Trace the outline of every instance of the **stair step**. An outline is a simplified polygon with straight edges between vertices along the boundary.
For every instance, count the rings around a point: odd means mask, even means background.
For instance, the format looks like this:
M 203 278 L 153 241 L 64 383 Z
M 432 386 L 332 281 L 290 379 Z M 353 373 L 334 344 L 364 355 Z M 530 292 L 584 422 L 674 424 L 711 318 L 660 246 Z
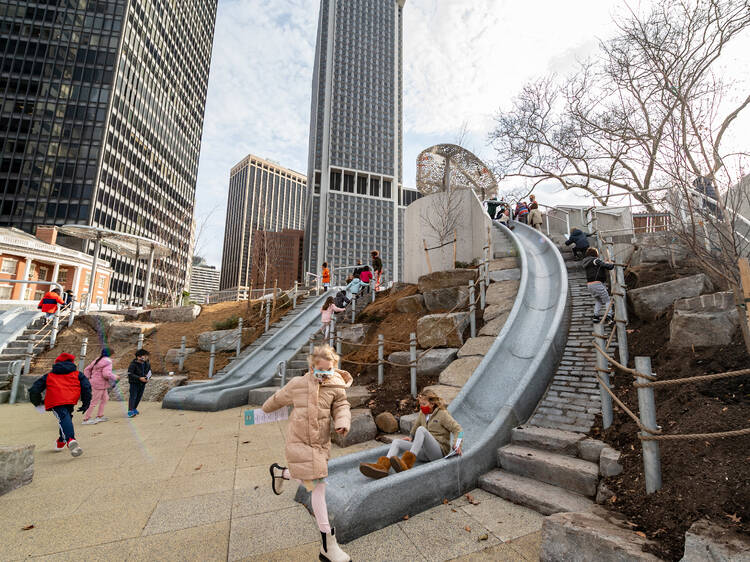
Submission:
M 512 430 L 511 435 L 511 444 L 539 449 L 570 456 L 577 456 L 578 448 L 578 442 L 586 438 L 583 434 L 566 431 L 535 426 L 520 426 Z
M 544 515 L 549 515 L 562 512 L 573 512 L 586 511 L 595 505 L 593 501 L 577 493 L 529 478 L 498 469 L 481 476 L 479 480 L 479 487 L 484 490 L 516 504 L 530 508 Z
M 498 450 L 498 463 L 501 468 L 519 475 L 531 478 L 591 497 L 596 494 L 599 472 L 598 465 L 587 461 L 547 451 L 515 445 L 508 445 Z
M 308 364 L 306 359 L 297 359 L 293 358 L 287 365 L 288 369 L 308 369 Z
M 6 403 L 10 401 L 9 400 L 11 392 L 10 390 L 0 390 L 0 404 Z

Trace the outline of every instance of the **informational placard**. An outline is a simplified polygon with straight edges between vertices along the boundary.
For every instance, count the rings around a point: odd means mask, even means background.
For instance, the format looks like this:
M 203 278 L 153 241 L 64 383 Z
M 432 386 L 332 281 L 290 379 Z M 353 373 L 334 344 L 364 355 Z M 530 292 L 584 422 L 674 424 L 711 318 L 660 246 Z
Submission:
M 260 409 L 247 410 L 244 412 L 245 416 L 245 425 L 256 425 L 287 420 L 289 416 L 289 407 L 283 407 L 271 413 L 267 413 Z

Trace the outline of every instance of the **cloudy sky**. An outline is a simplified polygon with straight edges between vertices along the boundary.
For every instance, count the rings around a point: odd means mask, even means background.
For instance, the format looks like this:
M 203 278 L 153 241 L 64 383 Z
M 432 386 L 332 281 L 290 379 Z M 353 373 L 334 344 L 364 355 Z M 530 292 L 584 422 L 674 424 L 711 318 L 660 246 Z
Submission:
M 420 150 L 441 142 L 454 142 L 465 123 L 469 127 L 465 145 L 481 157 L 492 161 L 493 154 L 486 141 L 496 110 L 507 105 L 527 80 L 554 71 L 563 74 L 572 67 L 577 57 L 585 57 L 595 49 L 597 40 L 612 33 L 611 17 L 619 2 L 608 0 L 576 0 L 575 4 L 550 0 L 407 0 L 404 12 L 404 131 L 404 185 L 415 186 L 415 160 Z M 250 153 L 277 161 L 283 165 L 306 174 L 311 85 L 319 0 L 219 0 L 216 28 L 197 190 L 197 222 L 205 225 L 197 250 L 213 265 L 220 266 L 230 167 Z M 545 196 L 550 201 L 580 201 L 571 193 Z

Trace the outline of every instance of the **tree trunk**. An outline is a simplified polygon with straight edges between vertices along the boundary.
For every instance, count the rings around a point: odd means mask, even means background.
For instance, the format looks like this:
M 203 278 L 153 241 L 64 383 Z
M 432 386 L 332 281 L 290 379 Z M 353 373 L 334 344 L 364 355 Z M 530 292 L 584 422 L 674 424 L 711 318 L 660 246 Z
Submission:
M 747 258 L 740 258 L 738 262 L 741 282 L 741 285 L 734 285 L 732 288 L 734 295 L 743 337 L 748 354 L 750 354 L 750 310 L 748 307 L 750 304 L 750 263 Z

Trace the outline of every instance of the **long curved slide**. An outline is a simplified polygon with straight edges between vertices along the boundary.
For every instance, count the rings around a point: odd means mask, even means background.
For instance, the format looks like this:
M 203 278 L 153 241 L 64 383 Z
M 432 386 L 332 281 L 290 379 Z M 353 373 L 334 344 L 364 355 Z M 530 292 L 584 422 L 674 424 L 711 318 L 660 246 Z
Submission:
M 465 430 L 464 455 L 416 466 L 412 469 L 377 480 L 366 479 L 358 470 L 359 462 L 372 462 L 387 451 L 387 446 L 335 459 L 329 465 L 327 504 L 340 540 L 346 542 L 442 503 L 443 499 L 453 499 L 476 487 L 479 477 L 497 465 L 497 449 L 510 440 L 511 429 L 527 420 L 543 395 L 562 355 L 567 335 L 568 282 L 566 268 L 558 251 L 547 237 L 522 224 L 516 224 L 513 233 L 496 224 L 494 236 L 510 236 L 518 251 L 522 273 L 517 297 L 506 324 L 489 351 L 468 382 L 449 406 L 449 410 Z M 301 486 L 295 499 L 309 505 L 309 495 Z
M 320 310 L 323 303 L 330 293 L 324 293 L 320 296 L 311 298 L 304 308 L 295 313 L 292 319 L 250 353 L 234 362 L 227 373 L 204 383 L 173 388 L 166 395 L 162 403 L 162 408 L 204 411 L 217 411 L 237 407 L 247 404 L 249 390 L 269 385 L 275 376 L 279 362 L 290 360 L 296 353 L 320 327 Z

